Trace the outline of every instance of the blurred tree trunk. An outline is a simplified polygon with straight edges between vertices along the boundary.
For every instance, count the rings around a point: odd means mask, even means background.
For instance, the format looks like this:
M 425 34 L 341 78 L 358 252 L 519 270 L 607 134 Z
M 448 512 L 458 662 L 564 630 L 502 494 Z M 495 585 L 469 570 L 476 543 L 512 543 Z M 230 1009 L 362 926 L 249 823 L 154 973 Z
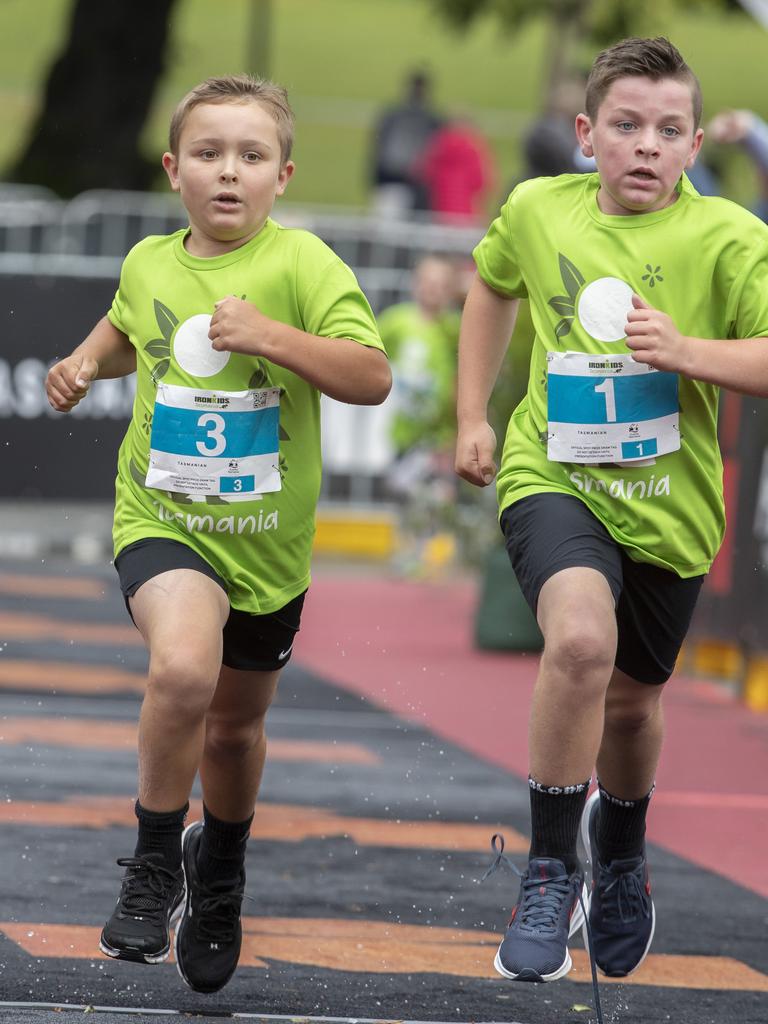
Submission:
M 157 84 L 164 69 L 171 14 L 177 0 L 74 0 L 69 32 L 60 54 L 51 66 L 40 111 L 21 155 L 5 174 L 9 180 L 45 185 L 66 198 L 89 188 L 147 189 L 158 171 L 139 151 L 139 140 Z
M 553 110 L 556 105 L 556 99 L 561 83 L 565 82 L 573 72 L 574 57 L 586 35 L 583 23 L 583 7 L 571 6 L 559 20 L 553 20 L 549 27 L 549 41 L 542 92 L 542 106 L 545 111 Z

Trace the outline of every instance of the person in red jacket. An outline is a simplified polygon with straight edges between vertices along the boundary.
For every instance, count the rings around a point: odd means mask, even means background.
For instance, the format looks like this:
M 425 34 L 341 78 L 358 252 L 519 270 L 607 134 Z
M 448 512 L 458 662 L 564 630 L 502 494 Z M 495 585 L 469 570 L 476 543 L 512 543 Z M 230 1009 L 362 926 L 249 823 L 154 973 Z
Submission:
M 455 119 L 439 129 L 430 139 L 415 168 L 416 175 L 423 183 L 427 192 L 429 209 L 438 218 L 444 220 L 482 220 L 486 214 L 486 204 L 495 187 L 497 178 L 494 159 L 487 142 L 474 126 L 466 119 Z

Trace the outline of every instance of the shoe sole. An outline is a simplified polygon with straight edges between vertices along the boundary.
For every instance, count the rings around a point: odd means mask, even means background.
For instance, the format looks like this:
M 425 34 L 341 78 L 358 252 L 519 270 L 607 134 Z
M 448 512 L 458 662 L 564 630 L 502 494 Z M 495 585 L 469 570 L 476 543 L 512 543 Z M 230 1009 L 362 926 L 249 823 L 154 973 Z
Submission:
M 525 968 L 517 973 L 511 972 L 504 967 L 500 959 L 501 949 L 501 944 L 494 959 L 494 967 L 499 974 L 507 979 L 525 982 L 544 983 L 558 980 L 568 974 L 572 968 L 572 959 L 566 945 L 564 961 L 557 970 L 548 974 L 542 974 L 530 968 Z M 581 904 L 581 900 L 587 901 L 587 891 L 585 883 L 582 887 L 581 899 L 577 904 L 572 916 L 568 937 L 571 938 L 582 926 L 584 919 L 584 915 Z
M 591 846 L 589 834 L 589 822 L 591 815 L 591 809 L 599 800 L 599 792 L 597 789 L 587 801 L 581 820 L 580 829 L 582 842 L 586 855 L 586 861 L 592 869 L 591 874 L 594 875 Z M 631 970 L 619 973 L 610 973 L 606 971 L 595 961 L 595 967 L 606 977 L 628 977 L 637 971 L 647 956 L 652 943 L 655 931 L 655 905 L 651 899 L 651 932 L 648 942 L 641 958 Z M 586 916 L 583 921 L 582 934 L 585 950 L 590 954 L 589 934 L 587 927 L 587 921 L 591 905 L 591 889 L 585 895 Z
M 178 936 L 180 923 L 186 911 L 190 892 L 187 880 L 184 858 L 184 841 L 190 830 L 199 828 L 199 822 L 196 821 L 187 826 L 183 832 L 181 844 L 182 852 L 182 866 L 184 885 L 181 899 L 174 913 L 173 923 L 174 935 L 173 940 L 174 956 L 178 973 L 184 983 L 193 991 L 199 991 L 189 981 L 183 973 L 178 954 Z
M 171 943 L 163 950 L 157 953 L 149 954 L 135 950 L 113 947 L 107 943 L 102 932 L 99 942 L 99 950 L 110 958 L 135 963 L 153 965 L 165 962 L 170 955 Z M 169 931 L 180 914 L 183 898 L 180 898 L 169 919 Z

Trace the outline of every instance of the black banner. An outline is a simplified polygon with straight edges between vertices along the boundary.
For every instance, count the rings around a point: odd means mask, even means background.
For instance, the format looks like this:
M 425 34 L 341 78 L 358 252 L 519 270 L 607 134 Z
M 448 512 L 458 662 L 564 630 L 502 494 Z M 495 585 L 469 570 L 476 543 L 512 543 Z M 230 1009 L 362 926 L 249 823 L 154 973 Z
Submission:
M 117 451 L 132 413 L 134 378 L 96 381 L 85 400 L 69 414 L 55 413 L 46 399 L 44 384 L 49 365 L 72 351 L 110 307 L 117 285 L 117 280 L 0 274 L 0 498 L 100 500 L 113 500 Z

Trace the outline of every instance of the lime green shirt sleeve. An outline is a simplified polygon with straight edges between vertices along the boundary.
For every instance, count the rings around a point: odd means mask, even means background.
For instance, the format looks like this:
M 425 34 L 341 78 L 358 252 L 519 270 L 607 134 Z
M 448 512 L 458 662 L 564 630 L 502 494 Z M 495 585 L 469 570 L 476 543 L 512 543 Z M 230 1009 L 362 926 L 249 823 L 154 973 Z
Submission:
M 734 338 L 768 337 L 768 240 L 764 236 L 754 247 L 735 281 L 730 293 L 726 313 L 730 336 Z
M 305 330 L 312 334 L 328 338 L 347 338 L 368 347 L 384 350 L 372 310 L 351 269 L 329 250 L 330 257 L 311 278 L 299 281 L 299 298 Z
M 495 291 L 510 298 L 525 298 L 528 294 L 516 245 L 516 222 L 519 216 L 521 196 L 526 192 L 522 184 L 514 190 L 502 207 L 498 217 L 491 224 L 485 236 L 475 248 L 473 254 L 479 275 L 484 282 Z

